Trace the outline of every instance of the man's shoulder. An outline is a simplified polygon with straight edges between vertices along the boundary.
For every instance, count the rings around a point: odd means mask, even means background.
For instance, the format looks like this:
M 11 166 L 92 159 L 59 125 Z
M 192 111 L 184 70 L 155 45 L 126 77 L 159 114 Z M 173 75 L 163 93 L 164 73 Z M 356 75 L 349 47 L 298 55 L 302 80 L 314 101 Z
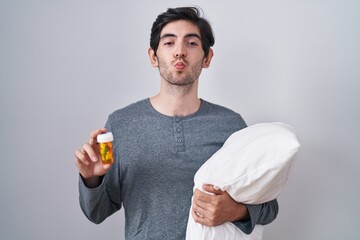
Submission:
M 221 115 L 225 116 L 240 117 L 240 114 L 231 109 L 221 105 L 213 103 L 208 101 L 202 100 L 204 105 L 205 112 L 209 114 Z
M 216 104 L 203 100 L 203 114 L 209 122 L 208 124 L 214 124 L 218 123 L 222 125 L 237 126 L 236 129 L 240 129 L 246 127 L 246 124 L 244 120 L 240 114 L 231 109 L 218 104 Z
M 146 109 L 148 108 L 148 99 L 143 99 L 136 102 L 130 104 L 122 108 L 116 110 L 109 115 L 127 115 L 129 114 L 142 112 Z
M 149 109 L 149 104 L 148 99 L 143 99 L 136 102 L 130 104 L 122 108 L 116 110 L 109 115 L 109 121 L 113 123 L 121 120 L 123 122 L 131 121 L 146 113 Z

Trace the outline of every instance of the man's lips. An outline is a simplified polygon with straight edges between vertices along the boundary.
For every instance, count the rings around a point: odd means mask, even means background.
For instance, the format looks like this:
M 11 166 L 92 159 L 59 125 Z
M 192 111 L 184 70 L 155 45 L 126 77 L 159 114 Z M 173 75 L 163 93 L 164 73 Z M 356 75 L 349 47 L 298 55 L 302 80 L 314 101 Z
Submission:
M 183 70 L 186 66 L 186 64 L 182 62 L 179 62 L 175 64 L 175 68 L 178 70 Z

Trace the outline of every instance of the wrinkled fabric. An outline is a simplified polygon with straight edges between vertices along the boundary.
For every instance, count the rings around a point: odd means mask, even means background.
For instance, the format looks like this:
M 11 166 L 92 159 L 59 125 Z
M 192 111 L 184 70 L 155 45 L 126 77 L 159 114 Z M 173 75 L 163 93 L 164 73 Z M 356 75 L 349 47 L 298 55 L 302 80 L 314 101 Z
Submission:
M 211 184 L 223 191 L 227 191 L 234 200 L 246 204 L 259 204 L 270 201 L 278 197 L 282 190 L 288 183 L 298 150 L 300 145 L 295 132 L 292 127 L 283 123 L 275 122 L 277 123 L 259 123 L 241 130 L 234 133 L 227 139 L 222 148 L 217 151 L 213 156 L 204 163 L 196 173 L 194 179 L 195 184 L 194 189 L 202 190 L 202 184 Z M 261 240 L 264 226 L 257 224 L 251 234 L 247 235 L 237 228 L 234 224 L 227 222 L 221 225 L 213 227 L 204 226 L 195 222 L 191 215 L 191 210 L 190 208 L 186 237 L 187 240 L 232 240 L 236 239 L 251 240 Z

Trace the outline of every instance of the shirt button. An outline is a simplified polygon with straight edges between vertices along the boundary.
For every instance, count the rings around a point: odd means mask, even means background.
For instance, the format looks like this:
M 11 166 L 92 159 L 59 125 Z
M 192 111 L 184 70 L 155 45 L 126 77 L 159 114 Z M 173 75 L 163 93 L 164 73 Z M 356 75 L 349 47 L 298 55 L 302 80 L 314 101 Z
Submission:
M 180 139 L 177 139 L 177 142 L 180 143 L 182 142 L 182 139 L 178 138 Z
M 182 129 L 178 128 L 175 130 L 179 133 L 182 131 L 180 130 Z
M 176 122 L 180 122 L 181 120 L 181 118 L 177 117 L 175 119 Z

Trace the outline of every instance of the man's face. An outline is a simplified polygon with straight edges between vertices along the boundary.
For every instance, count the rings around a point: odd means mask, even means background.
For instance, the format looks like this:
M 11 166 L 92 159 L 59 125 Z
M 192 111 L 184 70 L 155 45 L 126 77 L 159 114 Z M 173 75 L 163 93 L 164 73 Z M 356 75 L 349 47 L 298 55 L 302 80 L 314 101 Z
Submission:
M 154 59 L 153 66 L 158 67 L 162 79 L 171 85 L 184 86 L 191 86 L 199 77 L 203 67 L 208 67 L 207 58 L 205 58 L 201 42 L 200 32 L 197 26 L 188 21 L 182 20 L 178 20 L 167 24 L 161 31 L 159 45 L 156 53 L 153 57 Z

